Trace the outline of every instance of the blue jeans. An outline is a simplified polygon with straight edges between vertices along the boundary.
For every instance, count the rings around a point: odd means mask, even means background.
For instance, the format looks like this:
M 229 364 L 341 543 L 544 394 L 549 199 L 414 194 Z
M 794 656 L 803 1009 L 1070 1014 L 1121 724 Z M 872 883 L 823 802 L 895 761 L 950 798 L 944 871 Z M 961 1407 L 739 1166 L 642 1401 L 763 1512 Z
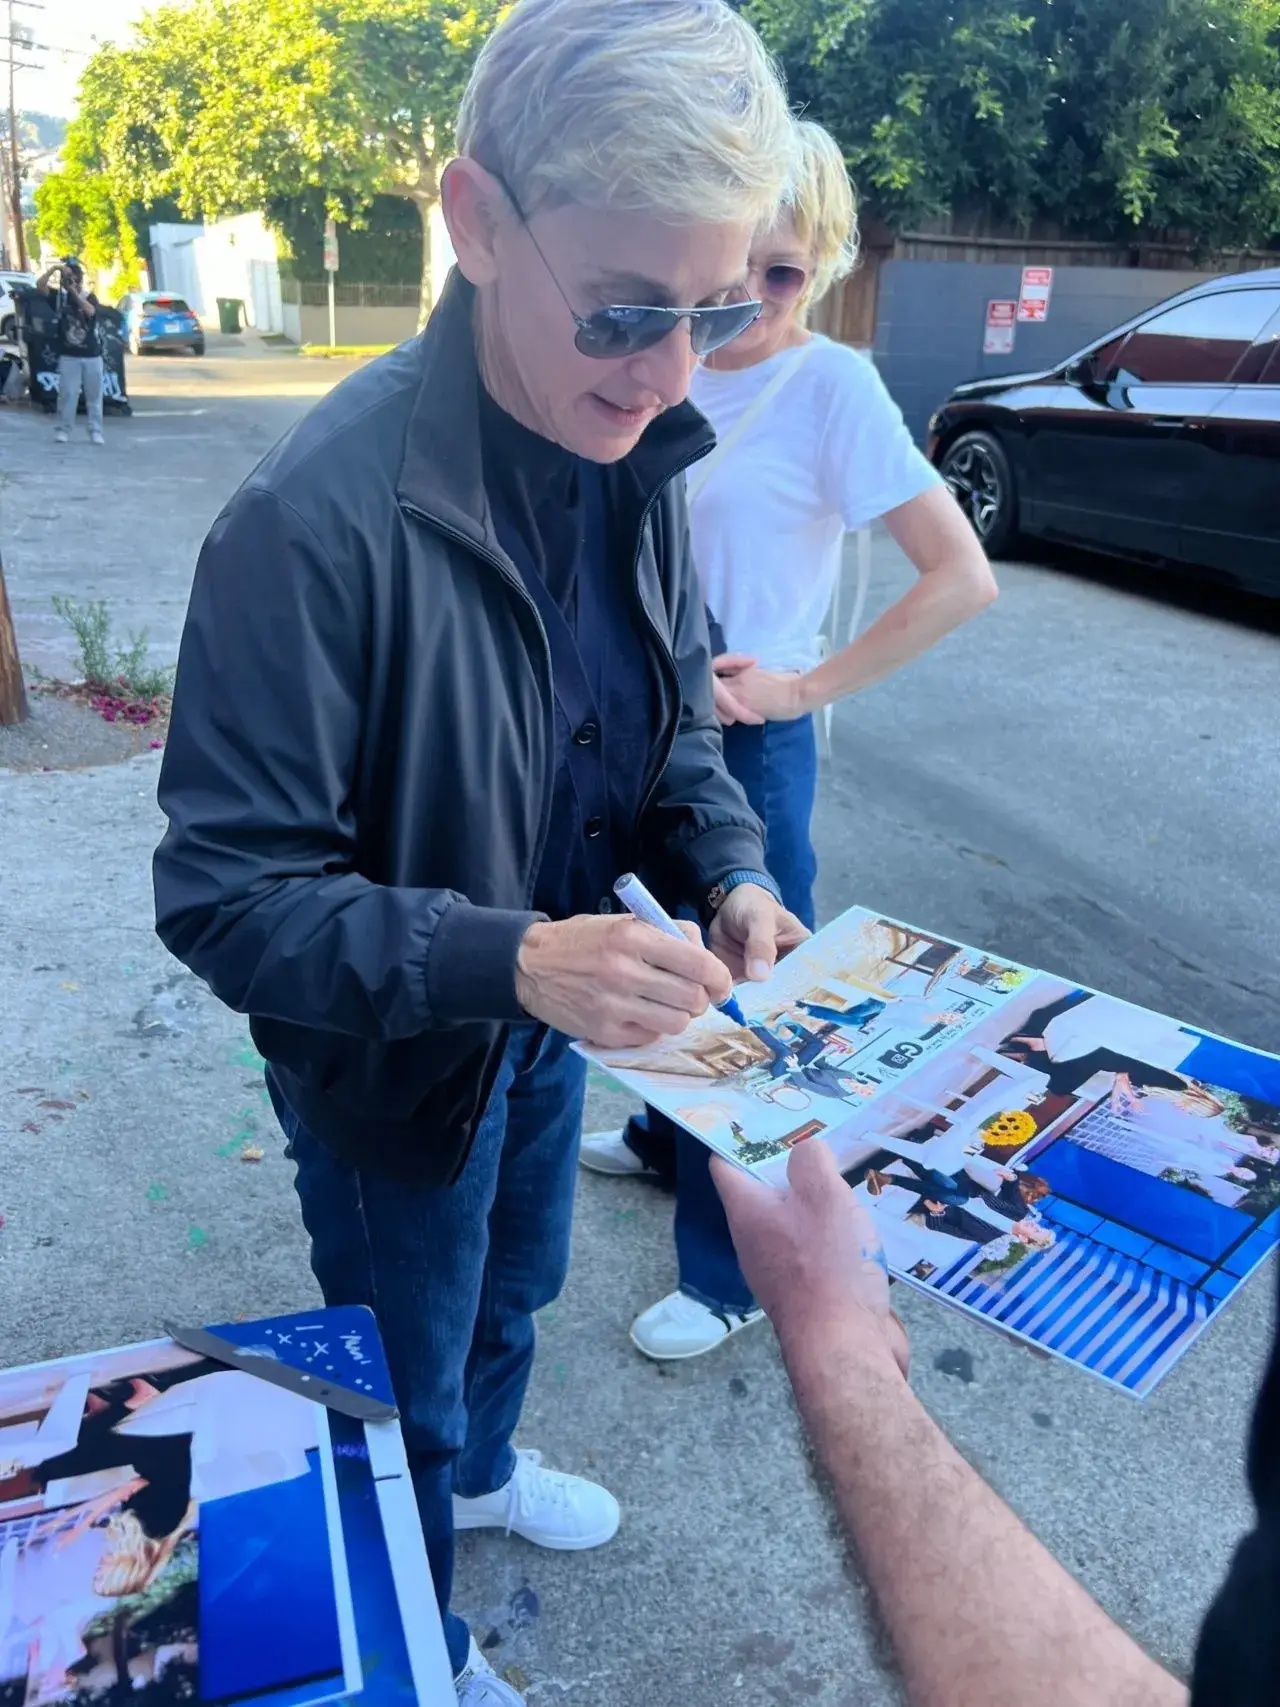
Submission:
M 328 1305 L 361 1304 L 374 1309 L 387 1356 L 448 1649 L 455 1674 L 462 1670 L 470 1648 L 467 1625 L 449 1609 L 454 1557 L 452 1494 L 475 1498 L 505 1485 L 515 1468 L 511 1437 L 519 1419 L 534 1356 L 534 1313 L 557 1298 L 566 1277 L 586 1064 L 562 1036 L 530 1024 L 515 1029 L 461 1176 L 451 1187 L 415 1186 L 342 1162 L 306 1130 L 267 1078 L 292 1160 L 314 1271 Z
M 806 717 L 792 721 L 728 726 L 723 730 L 725 762 L 764 825 L 767 868 L 780 888 L 785 906 L 812 929 L 814 924 L 813 888 L 817 863 L 810 839 L 810 823 L 816 792 L 817 758 L 813 718 Z M 651 1107 L 629 1121 L 625 1136 L 629 1147 L 668 1181 L 674 1179 L 676 1194 L 675 1232 L 680 1290 L 717 1312 L 746 1312 L 755 1304 L 737 1260 L 728 1226 L 709 1168 L 711 1152 L 699 1141 Z

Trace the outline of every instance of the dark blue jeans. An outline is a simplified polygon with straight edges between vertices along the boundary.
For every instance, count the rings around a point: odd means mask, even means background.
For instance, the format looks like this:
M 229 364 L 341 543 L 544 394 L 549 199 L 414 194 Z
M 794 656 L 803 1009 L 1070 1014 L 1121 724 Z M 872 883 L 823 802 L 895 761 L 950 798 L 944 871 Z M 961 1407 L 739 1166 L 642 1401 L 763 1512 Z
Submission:
M 475 1498 L 505 1484 L 515 1467 L 512 1434 L 518 1422 L 534 1356 L 534 1313 L 558 1297 L 566 1275 L 586 1065 L 561 1035 L 529 1024 L 515 1029 L 463 1172 L 452 1187 L 414 1186 L 343 1163 L 306 1130 L 267 1079 L 297 1172 L 296 1181 L 314 1272 L 329 1305 L 360 1304 L 373 1308 L 385 1346 L 451 1662 L 457 1674 L 467 1661 L 467 1625 L 449 1610 L 454 1554 L 452 1494 Z
M 810 823 L 816 791 L 816 741 L 812 717 L 786 722 L 727 726 L 723 731 L 726 764 L 765 826 L 767 868 L 782 892 L 784 904 L 812 930 L 814 923 L 813 890 L 817 863 L 810 839 Z M 753 1308 L 755 1303 L 739 1266 L 726 1219 L 709 1168 L 711 1152 L 703 1144 L 651 1107 L 627 1124 L 626 1142 L 643 1160 L 676 1186 L 675 1236 L 680 1290 L 714 1310 L 740 1312 Z

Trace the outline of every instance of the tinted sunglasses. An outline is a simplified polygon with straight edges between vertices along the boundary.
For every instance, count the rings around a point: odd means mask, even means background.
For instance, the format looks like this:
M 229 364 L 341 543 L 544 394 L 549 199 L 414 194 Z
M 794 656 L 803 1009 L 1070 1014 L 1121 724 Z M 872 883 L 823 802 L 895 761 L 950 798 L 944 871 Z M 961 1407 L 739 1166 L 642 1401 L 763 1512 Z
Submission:
M 802 267 L 788 263 L 773 263 L 765 269 L 763 277 L 764 293 L 775 300 L 788 302 L 798 298 L 803 292 L 808 282 L 808 272 Z
M 582 355 L 598 359 L 615 359 L 641 353 L 666 339 L 684 319 L 689 322 L 691 348 L 698 357 L 712 353 L 736 338 L 761 315 L 763 303 L 749 299 L 715 306 L 679 307 L 610 304 L 584 317 L 575 310 L 553 270 L 515 196 L 496 173 L 491 173 L 506 194 L 575 324 L 575 346 Z

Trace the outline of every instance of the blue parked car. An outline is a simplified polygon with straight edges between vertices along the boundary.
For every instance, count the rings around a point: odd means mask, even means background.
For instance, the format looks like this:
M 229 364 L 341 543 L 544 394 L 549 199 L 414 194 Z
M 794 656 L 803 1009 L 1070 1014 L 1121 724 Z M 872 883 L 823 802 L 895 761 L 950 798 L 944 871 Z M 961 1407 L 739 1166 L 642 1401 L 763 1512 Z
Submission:
M 117 305 L 124 318 L 128 348 L 134 356 L 163 349 L 186 349 L 198 357 L 205 353 L 205 335 L 198 318 L 183 298 L 168 292 L 130 292 Z

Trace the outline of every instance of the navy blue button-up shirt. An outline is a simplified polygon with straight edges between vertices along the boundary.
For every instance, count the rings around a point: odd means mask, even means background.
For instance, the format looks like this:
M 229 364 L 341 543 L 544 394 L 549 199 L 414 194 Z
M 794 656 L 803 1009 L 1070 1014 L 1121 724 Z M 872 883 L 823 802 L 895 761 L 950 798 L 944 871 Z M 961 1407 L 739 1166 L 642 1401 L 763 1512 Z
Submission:
M 619 518 L 611 514 L 602 469 L 524 428 L 483 393 L 481 423 L 486 485 L 497 539 L 516 567 L 540 615 L 549 642 L 556 706 L 556 766 L 550 826 L 535 883 L 533 905 L 554 919 L 610 908 L 614 878 L 637 863 L 637 826 L 644 798 L 661 761 L 661 701 Z

